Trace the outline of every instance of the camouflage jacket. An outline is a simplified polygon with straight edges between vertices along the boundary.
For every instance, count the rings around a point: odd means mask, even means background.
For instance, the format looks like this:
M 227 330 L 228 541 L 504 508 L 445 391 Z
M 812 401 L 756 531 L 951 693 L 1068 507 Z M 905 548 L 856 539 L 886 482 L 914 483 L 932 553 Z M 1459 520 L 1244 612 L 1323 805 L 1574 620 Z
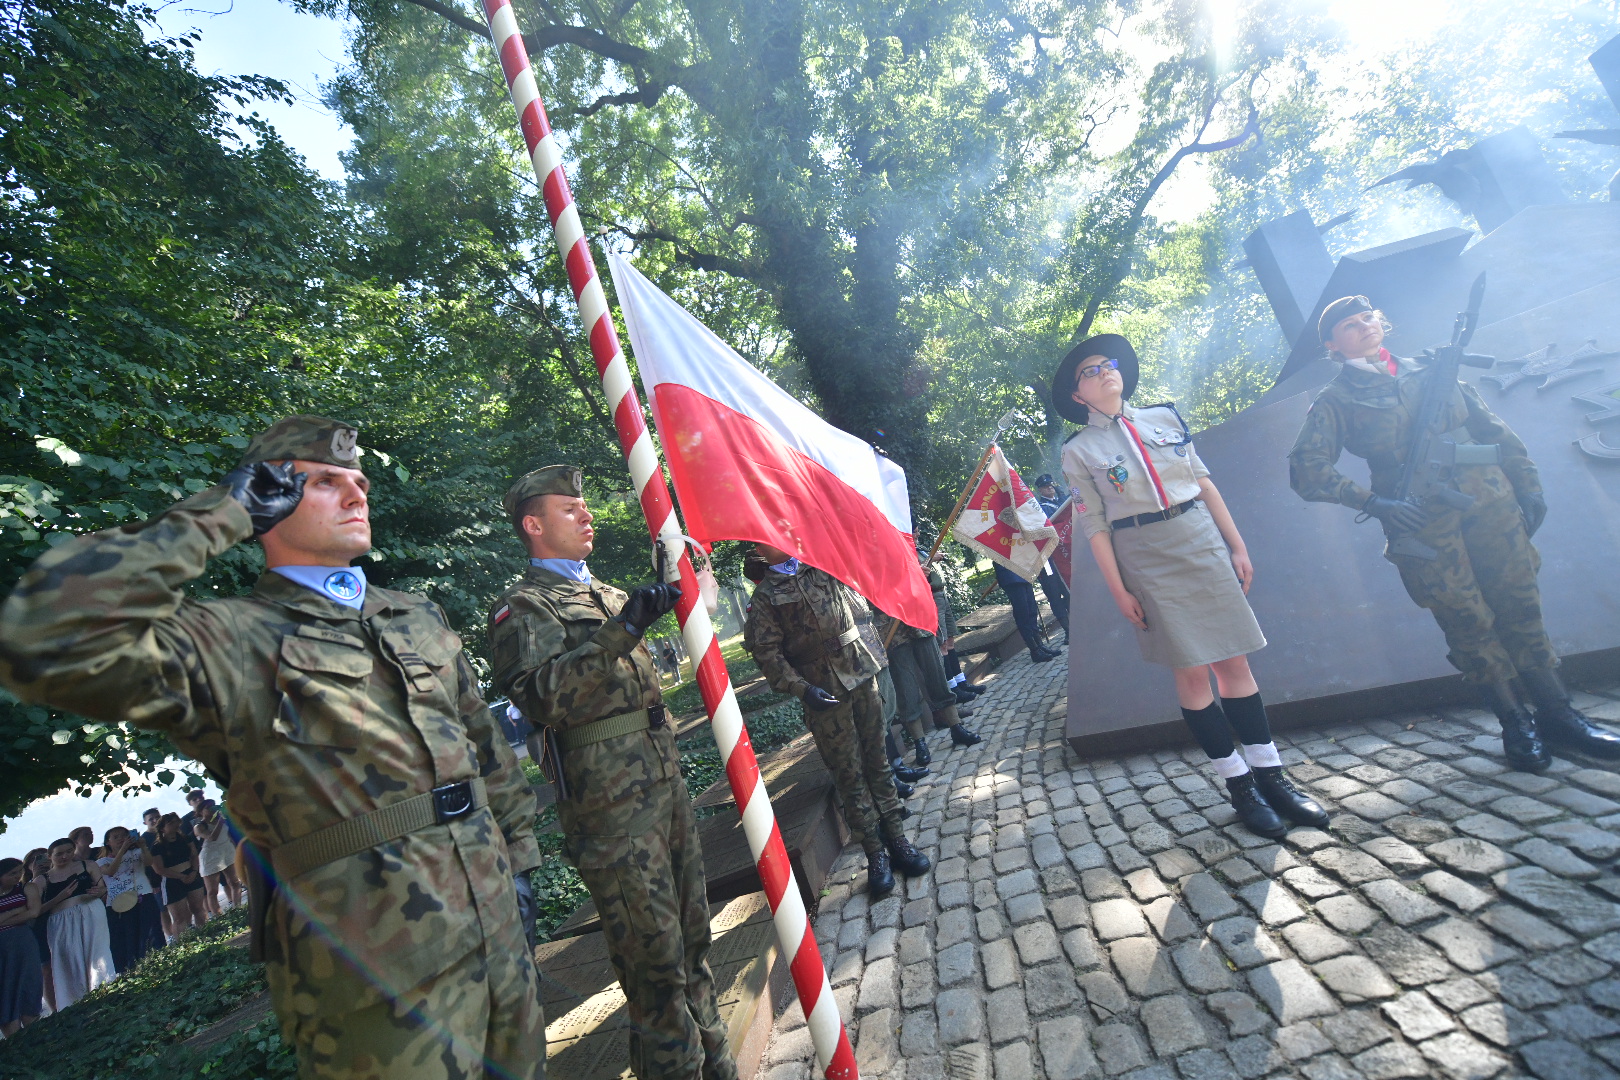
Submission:
M 859 621 L 867 608 L 864 599 L 821 569 L 801 565 L 797 575 L 786 575 L 771 569 L 755 588 L 745 624 L 745 647 L 758 663 L 772 689 L 802 698 L 809 685 L 817 685 L 835 696 L 872 678 L 884 666 L 859 634 Z
M 1423 389 L 1422 370 L 1402 361 L 1402 373 L 1396 378 L 1347 366 L 1317 394 L 1289 456 L 1291 487 L 1307 501 L 1337 502 L 1359 510 L 1373 493 L 1389 498 L 1394 492 L 1411 438 L 1411 426 Z M 1541 491 L 1537 470 L 1520 438 L 1486 406 L 1477 389 L 1466 383 L 1457 384 L 1445 422 L 1448 430 L 1463 429 L 1460 434 L 1476 443 L 1501 445 L 1502 464 L 1459 467 L 1454 486 L 1464 493 L 1486 499 Z M 1343 450 L 1369 461 L 1371 491 L 1342 474 L 1335 466 Z
M 517 919 L 511 873 L 538 866 L 533 794 L 480 694 L 471 668 L 438 606 L 417 596 L 371 586 L 359 612 L 267 571 L 248 597 L 200 600 L 185 598 L 183 585 L 203 573 L 208 560 L 251 536 L 250 516 L 220 485 L 198 494 L 147 523 L 82 536 L 52 549 L 26 572 L 0 612 L 0 680 L 24 700 L 48 703 L 90 718 L 162 731 L 225 787 L 233 819 L 248 839 L 265 849 L 443 785 L 483 776 L 488 786 L 489 808 L 329 863 L 280 884 L 264 943 L 278 1006 L 309 1016 L 346 1012 L 435 976 Z
M 938 625 L 936 634 L 942 642 L 954 638 L 957 633 L 957 624 L 950 602 L 943 577 L 936 567 L 928 567 L 927 576 L 935 604 L 938 617 Z
M 653 658 L 645 643 L 614 620 L 628 598 L 624 592 L 594 579 L 587 585 L 533 566 L 495 602 L 488 618 L 494 682 L 533 723 L 563 730 L 662 703 L 660 684 Z M 590 807 L 619 803 L 629 794 L 662 780 L 680 778 L 671 725 L 662 728 L 619 736 L 563 753 L 564 773 L 572 804 L 559 807 L 565 833 L 592 825 L 570 819 Z

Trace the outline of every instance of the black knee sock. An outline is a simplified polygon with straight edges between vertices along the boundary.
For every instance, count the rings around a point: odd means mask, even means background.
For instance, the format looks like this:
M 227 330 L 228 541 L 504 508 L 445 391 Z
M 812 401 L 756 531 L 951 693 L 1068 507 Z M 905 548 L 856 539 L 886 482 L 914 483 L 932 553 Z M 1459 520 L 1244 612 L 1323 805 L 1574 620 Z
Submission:
M 1181 709 L 1184 720 L 1208 756 L 1213 760 L 1228 758 L 1236 749 L 1225 716 L 1219 703 L 1213 702 L 1200 710 Z
M 1266 745 L 1273 741 L 1265 709 L 1259 692 L 1242 698 L 1221 698 L 1221 704 L 1232 730 L 1242 744 L 1250 746 Z

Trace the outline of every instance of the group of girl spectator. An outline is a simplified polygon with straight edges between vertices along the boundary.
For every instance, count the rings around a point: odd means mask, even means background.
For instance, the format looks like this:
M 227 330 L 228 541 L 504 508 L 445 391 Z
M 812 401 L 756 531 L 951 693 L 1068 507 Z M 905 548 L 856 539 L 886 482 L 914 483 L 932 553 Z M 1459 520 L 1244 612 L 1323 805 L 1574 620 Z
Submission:
M 59 1011 L 136 964 L 147 953 L 243 901 L 234 868 L 235 834 L 225 814 L 199 790 L 187 794 L 192 810 L 184 816 L 152 809 L 143 814 L 145 831 L 139 834 L 119 825 L 107 830 L 98 849 L 91 828 L 81 827 L 47 847 L 33 850 L 24 859 L 0 858 L 0 1037 L 8 1037 L 42 1015 Z

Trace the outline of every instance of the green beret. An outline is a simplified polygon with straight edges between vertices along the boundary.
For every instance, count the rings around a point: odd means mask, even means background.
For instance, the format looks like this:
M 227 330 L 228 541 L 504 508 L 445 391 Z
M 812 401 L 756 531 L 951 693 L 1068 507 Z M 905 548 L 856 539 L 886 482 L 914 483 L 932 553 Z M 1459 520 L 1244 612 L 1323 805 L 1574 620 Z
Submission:
M 1339 322 L 1358 314 L 1374 310 L 1367 297 L 1363 295 L 1341 297 L 1334 301 L 1325 308 L 1319 320 L 1318 330 L 1320 340 L 1325 343 L 1332 335 Z
M 579 498 L 583 497 L 582 468 L 565 465 L 553 465 L 529 472 L 514 483 L 504 497 L 503 504 L 509 517 L 516 523 L 519 511 L 524 502 L 538 495 L 553 494 Z
M 266 461 L 303 460 L 350 468 L 359 468 L 358 430 L 354 425 L 341 421 L 313 415 L 296 415 L 277 421 L 251 441 L 239 463 L 243 465 Z

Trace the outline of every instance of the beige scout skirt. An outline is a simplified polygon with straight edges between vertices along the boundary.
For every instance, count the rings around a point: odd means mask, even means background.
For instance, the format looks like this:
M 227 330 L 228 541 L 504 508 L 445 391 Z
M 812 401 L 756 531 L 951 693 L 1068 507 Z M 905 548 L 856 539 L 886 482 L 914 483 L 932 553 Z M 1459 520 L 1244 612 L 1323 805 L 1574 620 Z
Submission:
M 1247 654 L 1267 644 L 1232 566 L 1229 551 L 1206 507 L 1200 500 L 1190 511 L 1175 518 L 1112 532 L 1112 542 L 1125 587 L 1141 602 L 1148 629 L 1135 631 L 1144 660 L 1171 667 L 1193 667 Z

